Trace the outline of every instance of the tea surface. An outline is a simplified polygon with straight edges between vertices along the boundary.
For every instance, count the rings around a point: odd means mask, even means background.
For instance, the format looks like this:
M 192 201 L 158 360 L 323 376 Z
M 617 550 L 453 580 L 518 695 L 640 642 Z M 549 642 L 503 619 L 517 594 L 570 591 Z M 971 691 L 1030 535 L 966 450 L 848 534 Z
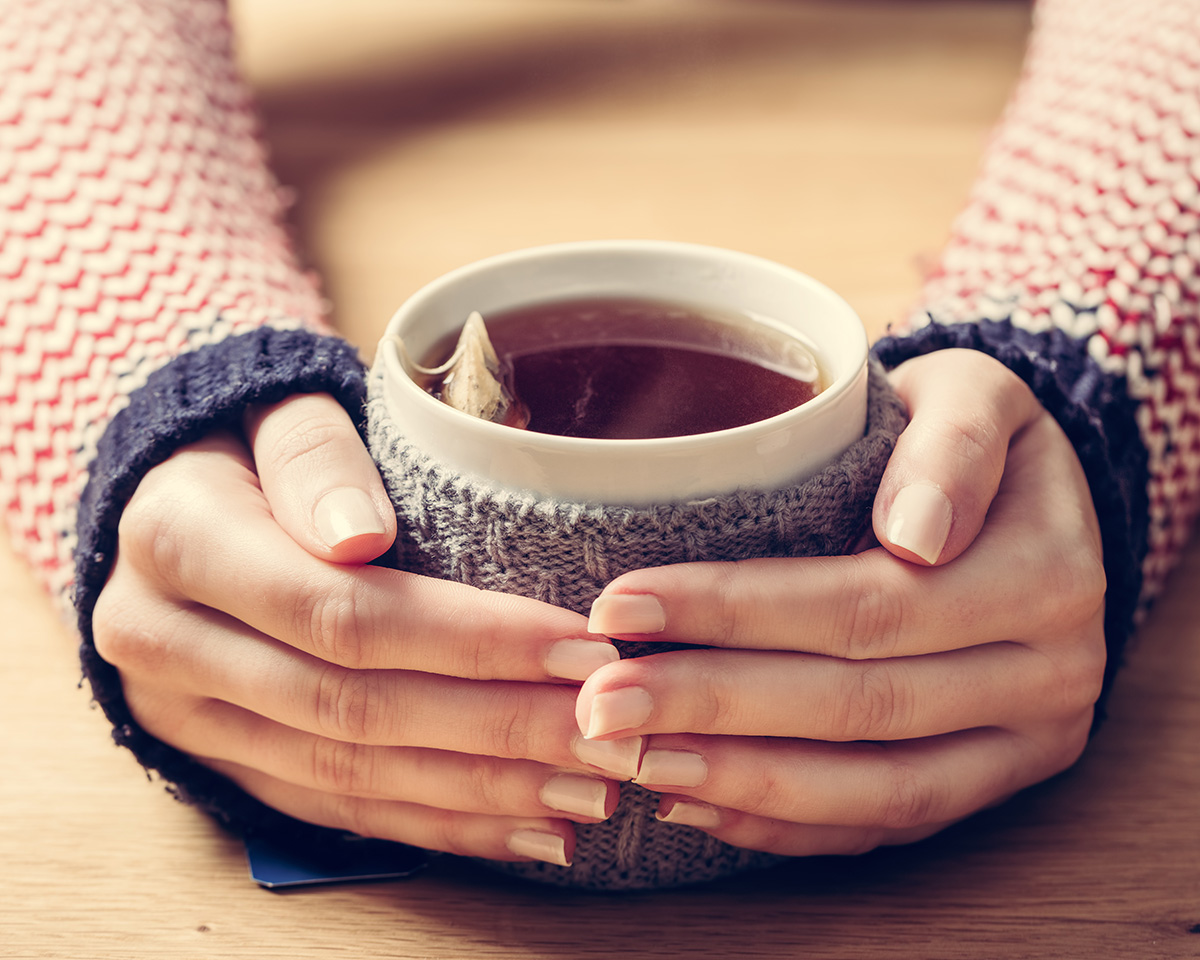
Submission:
M 636 299 L 599 298 L 534 304 L 483 318 L 513 393 L 529 412 L 528 430 L 561 436 L 603 439 L 645 439 L 691 435 L 741 426 L 777 415 L 808 401 L 821 389 L 813 353 L 794 336 L 744 317 L 721 317 L 678 304 Z

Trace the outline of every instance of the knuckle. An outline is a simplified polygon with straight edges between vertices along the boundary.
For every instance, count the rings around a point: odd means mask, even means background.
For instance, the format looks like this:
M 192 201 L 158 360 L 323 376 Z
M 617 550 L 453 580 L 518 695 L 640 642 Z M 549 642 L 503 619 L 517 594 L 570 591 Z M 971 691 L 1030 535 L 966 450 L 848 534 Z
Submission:
M 198 455 L 195 447 L 187 447 L 148 472 L 139 483 L 118 521 L 118 554 L 132 567 L 183 596 L 190 596 L 194 585 L 205 581 L 211 551 L 204 547 L 213 543 L 220 525 L 214 523 L 214 518 L 224 518 L 228 512 L 227 491 L 214 487 L 210 456 Z
M 378 727 L 379 699 L 376 695 L 375 684 L 369 672 L 348 670 L 335 665 L 329 665 L 321 670 L 316 689 L 316 712 L 318 733 L 336 740 L 361 743 L 369 739 Z
M 1102 691 L 1107 655 L 1103 642 L 1079 644 L 1060 669 L 1060 688 L 1068 714 L 1077 714 L 1081 708 L 1089 709 L 1098 701 Z
M 307 473 L 336 456 L 338 447 L 345 433 L 345 423 L 331 412 L 318 412 L 306 407 L 306 412 L 285 424 L 271 438 L 270 461 L 275 470 L 282 472 L 296 472 Z
M 458 812 L 441 808 L 427 808 L 422 825 L 424 836 L 421 845 L 453 855 L 462 856 L 478 856 L 481 852 L 472 846 L 471 839 L 466 834 L 464 818 Z
M 1052 575 L 1056 578 L 1047 594 L 1047 600 L 1053 598 L 1055 602 L 1054 609 L 1060 622 L 1082 623 L 1093 617 L 1098 609 L 1102 607 L 1107 588 L 1106 574 L 1098 551 L 1074 550 L 1052 564 Z
M 137 646 L 126 626 L 133 621 L 123 613 L 123 603 L 111 581 L 101 592 L 93 609 L 92 620 L 93 643 L 98 654 L 107 662 L 118 667 L 131 662 L 137 654 Z
M 474 593 L 469 602 L 457 600 L 443 605 L 439 641 L 435 647 L 419 645 L 416 635 L 409 633 L 413 656 L 417 656 L 416 647 L 421 646 L 421 657 L 429 656 L 435 659 L 441 672 L 454 676 L 476 679 L 494 679 L 512 675 L 514 665 L 509 659 L 516 649 L 510 641 L 509 622 L 501 611 L 487 607 L 496 597 L 484 595 L 472 586 Z M 503 597 L 504 611 L 513 598 Z
M 1045 672 L 1039 701 L 1049 716 L 1071 719 L 1090 712 L 1102 693 L 1107 656 L 1101 627 L 1097 627 L 1095 638 L 1082 639 L 1064 650 L 1047 653 L 1048 668 Z
M 1076 678 L 1081 694 L 1080 699 L 1090 709 L 1101 699 L 1108 662 L 1108 654 L 1103 631 L 1102 615 L 1097 617 L 1097 627 L 1091 641 L 1080 645 Z
M 755 775 L 747 779 L 733 802 L 726 805 L 745 813 L 761 817 L 768 822 L 777 822 L 781 825 L 787 819 L 786 812 L 795 803 L 794 790 L 794 782 L 782 775 L 773 763 L 760 766 Z
M 1067 562 L 1052 564 L 1053 570 L 1047 571 L 1046 607 L 1040 611 L 1042 643 L 1029 644 L 1047 658 L 1048 666 L 1044 673 L 1042 702 L 1054 716 L 1073 716 L 1093 705 L 1101 695 L 1107 661 L 1104 627 L 1106 581 L 1102 564 L 1098 559 L 1073 557 Z
M 865 562 L 858 556 L 843 564 L 845 581 L 838 593 L 838 609 L 833 622 L 835 626 L 834 650 L 842 657 L 853 660 L 884 659 L 894 656 L 902 634 L 904 618 L 902 599 L 904 593 L 891 590 L 886 579 L 866 571 Z
M 960 411 L 957 416 L 940 418 L 932 427 L 936 441 L 954 456 L 972 465 L 986 465 L 999 471 L 1007 449 L 1007 443 L 1003 442 L 996 422 L 985 411 Z
M 701 656 L 691 660 L 692 670 L 689 676 L 689 694 L 685 703 L 676 704 L 676 722 L 679 729 L 695 732 L 715 733 L 720 732 L 729 733 L 740 732 L 756 727 L 761 721 L 761 704 L 741 694 L 735 684 L 731 685 L 728 669 L 707 665 Z
M 715 642 L 721 646 L 736 645 L 739 637 L 744 637 L 744 615 L 745 607 L 743 591 L 748 578 L 752 585 L 756 578 L 739 577 L 741 566 L 735 562 L 715 564 L 712 568 L 713 573 L 712 588 L 716 614 L 709 621 L 716 629 Z M 749 604 L 754 609 L 758 604 Z
M 333 794 L 357 797 L 373 796 L 375 792 L 374 750 L 357 743 L 317 737 L 314 742 L 312 762 L 312 777 L 319 790 Z
M 903 704 L 894 664 L 883 664 L 867 662 L 859 665 L 848 673 L 843 683 L 835 713 L 834 731 L 838 739 L 849 741 L 862 740 L 893 740 L 897 731 L 904 728 Z
M 1077 762 L 1083 754 L 1089 742 L 1092 716 L 1091 710 L 1057 726 L 1050 744 L 1045 749 L 1045 769 L 1047 777 L 1052 776 L 1069 768 Z
M 780 825 L 801 819 L 804 813 L 797 809 L 796 770 L 791 765 L 772 762 L 758 762 L 739 769 L 738 776 L 721 780 L 721 793 L 719 799 L 711 798 L 729 813 L 721 828 L 723 833 L 747 828 L 753 823 L 756 834 L 768 821 L 777 821 Z
M 917 828 L 930 822 L 930 816 L 933 804 L 932 792 L 927 784 L 910 765 L 902 761 L 893 761 L 890 773 L 886 780 L 886 791 L 879 803 L 878 825 L 890 830 L 907 830 Z
M 161 667 L 167 656 L 169 632 L 163 617 L 152 617 L 148 610 L 113 580 L 102 591 L 93 610 L 92 627 L 94 647 L 101 658 L 120 670 L 131 673 L 153 673 Z
M 121 626 L 118 622 L 110 620 L 93 620 L 93 638 L 95 650 L 104 661 L 120 670 L 128 672 L 144 672 L 154 661 L 154 649 L 147 636 L 140 631 Z M 98 602 L 97 610 L 101 609 Z
M 737 846 L 758 851 L 782 853 L 786 855 L 794 844 L 795 825 L 779 819 L 740 816 L 736 825 L 723 831 L 725 837 Z
M 497 684 L 490 695 L 486 715 L 494 719 L 482 732 L 486 753 L 490 756 L 512 759 L 532 759 L 533 738 L 532 734 L 533 710 L 531 700 L 522 689 L 523 685 Z
M 367 651 L 362 629 L 365 618 L 366 608 L 360 583 L 354 578 L 339 577 L 319 589 L 300 592 L 296 595 L 295 637 L 315 655 L 328 662 L 349 668 L 363 669 L 370 666 L 366 659 Z
M 506 811 L 512 806 L 510 794 L 500 764 L 492 758 L 474 757 L 466 772 L 467 782 L 466 786 L 467 794 L 463 802 L 469 804 L 470 808 L 481 812 L 498 813 Z
M 377 818 L 374 814 L 374 803 L 349 794 L 339 794 L 334 796 L 330 802 L 332 807 L 331 818 L 341 829 L 365 838 L 373 838 L 381 835 L 377 825 Z
M 711 675 L 698 684 L 689 713 L 687 728 L 708 731 L 737 731 L 749 729 L 755 725 L 758 714 L 756 705 L 746 703 L 742 697 L 734 696 L 726 677 Z
M 137 569 L 149 571 L 171 582 L 177 582 L 188 552 L 188 523 L 191 516 L 190 501 L 186 498 L 174 497 L 166 491 L 163 484 L 147 484 L 143 483 L 126 506 L 118 523 L 118 543 L 120 553 Z

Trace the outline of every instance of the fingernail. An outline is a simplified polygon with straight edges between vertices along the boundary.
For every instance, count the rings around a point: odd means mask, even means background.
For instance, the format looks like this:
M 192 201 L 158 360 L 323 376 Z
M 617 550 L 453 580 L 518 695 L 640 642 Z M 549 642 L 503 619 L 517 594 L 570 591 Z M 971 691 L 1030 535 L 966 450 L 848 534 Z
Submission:
M 547 806 L 558 811 L 601 820 L 606 818 L 605 807 L 607 799 L 607 786 L 604 781 L 591 777 L 568 774 L 553 776 L 544 786 L 539 793 L 540 800 Z
M 895 498 L 888 516 L 886 534 L 889 541 L 919 556 L 931 564 L 937 561 L 948 537 L 952 521 L 952 504 L 939 488 L 928 484 L 918 483 L 903 487 Z
M 550 648 L 545 661 L 545 669 L 550 676 L 566 679 L 584 681 L 599 668 L 620 658 L 615 647 L 608 643 L 584 639 L 567 639 L 556 642 Z
M 708 804 L 692 801 L 676 801 L 666 813 L 656 813 L 656 818 L 661 821 L 691 826 L 706 829 L 713 829 L 720 826 L 721 819 L 717 809 Z
M 577 735 L 572 741 L 570 747 L 574 756 L 582 762 L 611 774 L 622 780 L 631 780 L 637 775 L 642 751 L 642 738 L 637 736 L 607 741 L 591 741 Z
M 588 632 L 605 635 L 640 634 L 650 634 L 662 632 L 666 626 L 665 612 L 658 598 L 649 594 L 613 594 L 598 597 L 592 604 L 588 624 Z
M 655 750 L 651 749 L 643 755 L 640 768 L 634 782 L 641 784 L 651 784 L 664 786 L 695 787 L 704 783 L 708 775 L 708 765 L 700 755 L 686 751 L 672 750 Z
M 564 839 L 557 835 L 533 829 L 524 828 L 513 831 L 506 840 L 506 848 L 515 855 L 566 867 L 572 864 L 566 857 Z
M 652 713 L 653 703 L 649 693 L 641 687 L 627 687 L 597 694 L 584 707 L 587 716 L 578 719 L 584 736 L 589 739 L 638 727 L 646 722 Z
M 314 511 L 314 520 L 318 533 L 327 545 L 332 547 L 358 536 L 385 533 L 385 524 L 377 512 L 373 499 L 364 491 L 353 486 L 332 489 L 318 501 Z

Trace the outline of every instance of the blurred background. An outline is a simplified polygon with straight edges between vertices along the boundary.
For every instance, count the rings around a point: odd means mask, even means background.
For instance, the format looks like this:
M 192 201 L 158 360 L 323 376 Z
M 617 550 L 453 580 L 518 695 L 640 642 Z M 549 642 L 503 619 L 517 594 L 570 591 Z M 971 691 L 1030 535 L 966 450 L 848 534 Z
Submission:
M 244 68 L 259 98 L 278 175 L 299 199 L 293 215 L 305 260 L 322 274 L 338 326 L 370 356 L 383 325 L 397 305 L 419 285 L 464 262 L 518 247 L 561 240 L 630 237 L 683 240 L 732 247 L 782 261 L 833 286 L 857 308 L 873 336 L 904 315 L 970 184 L 981 150 L 1018 73 L 1031 6 L 1024 0 L 343 0 L 231 0 Z

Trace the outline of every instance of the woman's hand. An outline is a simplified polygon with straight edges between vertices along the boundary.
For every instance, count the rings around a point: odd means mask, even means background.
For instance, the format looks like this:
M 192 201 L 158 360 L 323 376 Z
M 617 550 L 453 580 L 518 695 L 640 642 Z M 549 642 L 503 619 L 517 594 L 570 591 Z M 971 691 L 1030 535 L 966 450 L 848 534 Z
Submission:
M 248 414 L 245 437 L 219 433 L 184 449 L 145 476 L 121 519 L 118 559 L 94 611 L 94 636 L 99 653 L 119 669 L 130 710 L 147 731 L 225 775 L 262 801 L 303 820 L 432 849 L 488 858 L 569 862 L 575 842 L 571 822 L 593 822 L 612 814 L 618 789 L 605 775 L 627 780 L 636 768 L 638 740 L 591 744 L 580 737 L 572 719 L 577 682 L 617 656 L 612 646 L 587 634 L 584 618 L 540 603 L 364 564 L 388 550 L 395 536 L 395 516 L 373 463 L 345 411 L 328 396 L 310 394 Z
M 948 351 L 907 362 L 892 377 L 913 416 L 889 464 L 876 504 L 875 527 L 881 546 L 851 557 L 683 565 L 638 571 L 613 581 L 593 608 L 590 629 L 611 637 L 699 643 L 715 649 L 682 650 L 603 666 L 582 686 L 576 708 L 580 729 L 595 741 L 641 735 L 648 740 L 636 782 L 663 794 L 659 817 L 700 828 L 734 845 L 792 855 L 848 853 L 919 839 L 1068 767 L 1085 746 L 1104 671 L 1104 581 L 1100 535 L 1088 487 L 1071 444 L 1021 381 L 983 353 Z

